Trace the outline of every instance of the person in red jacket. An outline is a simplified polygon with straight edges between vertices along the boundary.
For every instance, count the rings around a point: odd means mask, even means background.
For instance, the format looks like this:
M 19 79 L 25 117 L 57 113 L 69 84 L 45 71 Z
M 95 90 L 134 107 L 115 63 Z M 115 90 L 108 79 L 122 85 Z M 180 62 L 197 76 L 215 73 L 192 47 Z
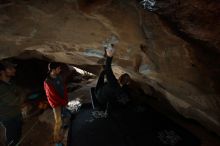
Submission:
M 65 85 L 60 75 L 61 69 L 61 65 L 60 63 L 52 62 L 48 65 L 49 72 L 48 70 L 48 75 L 44 82 L 44 87 L 47 97 L 48 101 L 50 105 L 53 109 L 53 111 L 55 119 L 54 136 L 54 140 L 55 142 L 59 142 L 62 140 L 61 131 L 62 120 L 61 117 L 62 108 L 66 106 L 68 102 L 67 94 L 67 90 Z

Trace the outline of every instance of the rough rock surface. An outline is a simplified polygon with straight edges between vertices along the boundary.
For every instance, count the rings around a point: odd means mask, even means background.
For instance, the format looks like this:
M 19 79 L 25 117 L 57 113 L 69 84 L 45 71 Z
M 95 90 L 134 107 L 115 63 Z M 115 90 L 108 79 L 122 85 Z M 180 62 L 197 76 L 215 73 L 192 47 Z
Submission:
M 57 0 L 24 0 L 20 1 L 13 1 L 8 4 L 0 4 L 0 59 L 16 56 L 25 59 L 33 57 L 43 59 L 47 58 L 71 64 L 82 65 L 96 65 L 98 60 L 103 56 L 103 42 L 111 38 L 116 44 L 117 53 L 114 59 L 115 71 L 118 73 L 125 71 L 129 72 L 133 78 L 141 83 L 146 92 L 148 92 L 148 84 L 152 86 L 156 90 L 162 93 L 174 108 L 185 117 L 195 119 L 203 125 L 220 134 L 220 119 L 219 114 L 220 110 L 219 87 L 219 58 L 219 11 L 219 5 L 217 1 L 208 2 L 207 0 L 180 1 L 170 0 L 162 0 L 158 2 L 159 10 L 154 13 L 144 10 L 134 1 L 125 1 L 109 0 L 104 2 L 100 0 L 67 0 L 63 1 Z M 146 44 L 142 50 L 139 48 L 140 44 Z
M 212 48 L 213 50 L 215 49 L 219 52 L 220 45 L 219 40 L 219 36 L 220 32 L 219 28 L 220 22 L 220 11 L 219 13 L 220 5 L 218 0 L 209 1 L 207 0 L 187 0 L 183 1 L 177 0 L 161 0 L 156 4 L 159 8 L 157 12 L 158 13 L 163 16 L 168 18 L 171 22 L 175 24 L 177 29 L 188 37 L 201 42 L 208 47 Z

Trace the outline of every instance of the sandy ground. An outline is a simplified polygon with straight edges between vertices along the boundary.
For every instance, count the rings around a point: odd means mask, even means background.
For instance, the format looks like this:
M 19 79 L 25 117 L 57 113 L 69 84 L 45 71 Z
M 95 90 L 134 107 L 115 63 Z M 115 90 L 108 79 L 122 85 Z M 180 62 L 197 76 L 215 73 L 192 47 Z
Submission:
M 26 136 L 23 142 L 21 146 L 48 146 L 53 145 L 50 143 L 52 139 L 52 134 L 53 130 L 51 126 L 46 123 L 40 122 L 38 118 L 36 117 L 32 117 L 34 118 L 29 119 L 24 122 L 23 129 L 23 136 Z M 33 128 L 33 123 L 34 125 L 36 122 L 36 124 Z M 25 134 L 28 132 L 28 134 L 26 135 Z

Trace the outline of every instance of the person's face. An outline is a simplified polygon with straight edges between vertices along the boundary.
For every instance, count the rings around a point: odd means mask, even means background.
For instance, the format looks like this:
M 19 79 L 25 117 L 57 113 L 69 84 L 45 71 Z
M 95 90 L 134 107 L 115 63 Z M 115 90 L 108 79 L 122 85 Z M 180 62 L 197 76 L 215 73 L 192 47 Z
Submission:
M 4 72 L 7 77 L 14 77 L 16 74 L 16 69 L 13 67 L 7 67 Z
M 56 75 L 59 75 L 61 71 L 61 67 L 58 67 L 54 70 Z

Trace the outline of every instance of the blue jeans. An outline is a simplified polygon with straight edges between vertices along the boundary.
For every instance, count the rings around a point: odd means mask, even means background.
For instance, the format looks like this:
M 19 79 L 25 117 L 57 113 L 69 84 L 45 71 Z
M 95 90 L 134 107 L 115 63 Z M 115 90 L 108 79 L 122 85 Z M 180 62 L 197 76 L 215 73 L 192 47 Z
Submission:
M 22 120 L 21 116 L 19 116 L 9 119 L 1 121 L 6 130 L 5 132 L 7 133 L 5 133 L 6 137 L 6 146 L 15 146 L 19 141 L 21 137 L 22 131 Z

